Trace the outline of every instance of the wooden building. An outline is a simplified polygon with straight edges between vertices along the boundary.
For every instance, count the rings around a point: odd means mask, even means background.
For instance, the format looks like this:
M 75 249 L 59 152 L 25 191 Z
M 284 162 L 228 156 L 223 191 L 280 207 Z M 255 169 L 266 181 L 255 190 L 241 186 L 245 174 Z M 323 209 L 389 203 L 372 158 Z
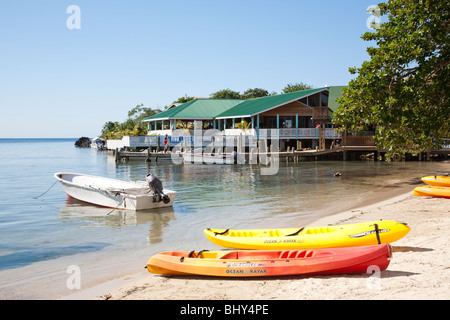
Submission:
M 149 135 L 166 135 L 171 136 L 177 128 L 182 128 L 191 134 L 195 125 L 204 129 L 215 129 L 221 131 L 224 136 L 238 136 L 243 135 L 251 137 L 253 141 L 267 140 L 270 146 L 271 140 L 277 139 L 281 150 L 288 148 L 306 148 L 323 150 L 339 143 L 342 137 L 334 129 L 331 122 L 334 104 L 329 104 L 331 98 L 333 102 L 343 87 L 324 87 L 246 100 L 232 99 L 195 99 L 180 105 L 174 106 L 160 113 L 143 120 L 148 123 Z

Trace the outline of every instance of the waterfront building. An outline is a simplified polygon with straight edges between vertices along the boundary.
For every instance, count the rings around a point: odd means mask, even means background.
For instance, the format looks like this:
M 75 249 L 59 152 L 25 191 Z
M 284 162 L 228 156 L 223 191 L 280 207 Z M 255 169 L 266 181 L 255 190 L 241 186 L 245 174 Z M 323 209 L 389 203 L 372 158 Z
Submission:
M 233 99 L 210 99 L 198 98 L 179 105 L 172 105 L 171 108 L 143 120 L 148 123 L 148 136 L 172 136 L 176 129 L 184 129 L 187 135 L 194 136 L 194 129 L 214 129 L 220 132 L 224 137 L 236 137 L 247 136 L 247 147 L 253 142 L 258 142 L 262 140 L 270 146 L 272 140 L 277 139 L 280 152 L 288 148 L 297 149 L 317 149 L 321 150 L 332 147 L 340 142 L 342 137 L 333 127 L 331 121 L 333 113 L 337 109 L 336 98 L 341 95 L 342 86 L 333 86 L 287 93 L 245 100 Z

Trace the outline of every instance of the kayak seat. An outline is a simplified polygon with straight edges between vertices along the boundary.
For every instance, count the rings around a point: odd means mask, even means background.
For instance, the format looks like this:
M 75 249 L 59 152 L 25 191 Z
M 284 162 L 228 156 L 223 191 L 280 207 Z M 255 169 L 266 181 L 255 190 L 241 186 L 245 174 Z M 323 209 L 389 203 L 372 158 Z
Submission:
M 279 257 L 279 259 L 293 259 L 306 258 L 313 257 L 314 253 L 314 250 L 288 250 L 286 251 L 282 251 Z
M 230 252 L 220 257 L 220 259 L 238 259 L 239 257 L 239 255 L 237 251 L 234 251 Z
M 306 228 L 306 234 L 318 234 L 327 233 L 335 231 L 333 228 L 327 227 L 322 227 L 318 228 Z

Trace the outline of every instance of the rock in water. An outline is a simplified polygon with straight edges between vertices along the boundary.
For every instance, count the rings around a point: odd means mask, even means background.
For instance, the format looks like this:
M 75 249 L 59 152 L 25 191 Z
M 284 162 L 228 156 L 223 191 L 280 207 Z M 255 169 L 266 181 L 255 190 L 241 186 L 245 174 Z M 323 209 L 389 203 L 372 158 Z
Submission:
M 89 138 L 87 137 L 81 137 L 75 142 L 75 146 L 78 147 L 85 148 L 89 148 L 91 146 L 91 142 Z

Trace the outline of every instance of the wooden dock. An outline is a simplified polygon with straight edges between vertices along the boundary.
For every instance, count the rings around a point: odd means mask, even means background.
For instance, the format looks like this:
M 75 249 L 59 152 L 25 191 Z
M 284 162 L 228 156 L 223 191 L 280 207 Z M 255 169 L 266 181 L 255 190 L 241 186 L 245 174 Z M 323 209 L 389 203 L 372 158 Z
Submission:
M 252 151 L 238 154 L 239 163 L 249 163 L 254 164 L 259 163 L 264 164 L 268 164 L 271 159 L 278 158 L 278 161 L 293 162 L 323 160 L 377 160 L 379 156 L 383 156 L 386 150 L 379 150 L 374 146 L 340 146 L 332 149 L 318 150 L 306 150 L 298 151 L 293 149 L 288 151 L 260 153 Z M 181 156 L 171 153 L 158 152 L 148 150 L 139 152 L 133 151 L 122 151 L 114 150 L 115 161 L 127 161 L 131 159 L 141 159 L 147 162 L 157 162 L 163 160 L 170 161 L 174 156 L 181 159 Z M 408 160 L 428 161 L 440 157 L 445 159 L 449 159 L 450 153 L 450 149 L 434 150 L 417 156 L 413 159 Z
M 140 152 L 132 151 L 118 151 L 117 149 L 113 151 L 116 161 L 127 161 L 130 159 L 142 159 L 146 161 L 147 162 L 158 162 L 158 160 L 171 160 L 172 158 L 172 153 L 156 152 L 150 152 L 150 148 L 145 151 Z

